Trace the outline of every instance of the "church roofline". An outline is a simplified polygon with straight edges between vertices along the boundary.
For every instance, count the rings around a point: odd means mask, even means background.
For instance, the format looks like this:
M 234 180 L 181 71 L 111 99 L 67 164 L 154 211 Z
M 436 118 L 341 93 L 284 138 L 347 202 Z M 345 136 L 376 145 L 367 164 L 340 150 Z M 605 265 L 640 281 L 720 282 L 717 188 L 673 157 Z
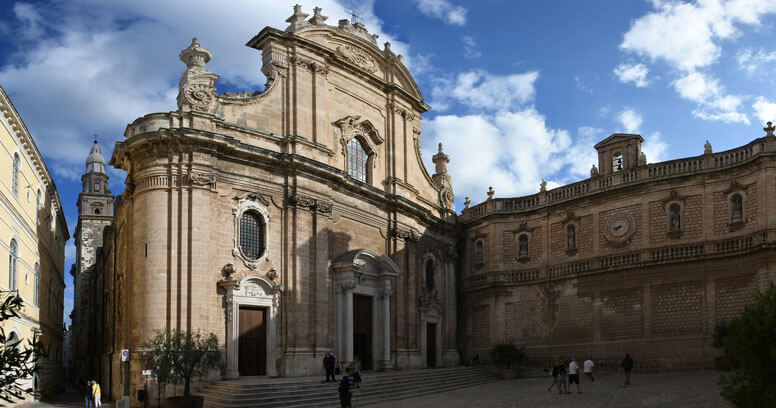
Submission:
M 461 211 L 459 220 L 464 224 L 472 222 L 494 213 L 533 211 L 593 195 L 673 177 L 680 177 L 729 169 L 768 156 L 776 156 L 776 136 L 765 136 L 753 140 L 743 146 L 716 153 L 705 153 L 700 155 L 675 159 L 643 165 L 631 170 L 623 170 L 609 174 L 590 177 L 579 181 L 529 195 L 488 199 Z M 641 136 L 624 134 L 615 134 L 604 140 L 609 140 L 613 136 Z

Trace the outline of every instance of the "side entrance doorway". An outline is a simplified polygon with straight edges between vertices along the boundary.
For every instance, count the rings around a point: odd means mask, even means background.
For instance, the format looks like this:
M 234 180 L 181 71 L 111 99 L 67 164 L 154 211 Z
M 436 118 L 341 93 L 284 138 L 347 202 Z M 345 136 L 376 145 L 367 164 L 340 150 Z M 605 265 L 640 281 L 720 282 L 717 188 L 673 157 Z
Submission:
M 266 341 L 267 335 L 267 309 L 258 307 L 247 307 L 241 306 L 239 309 L 239 333 L 238 348 L 239 352 L 238 369 L 240 376 L 255 376 L 266 375 L 266 364 L 267 346 Z
M 437 356 L 436 347 L 436 330 L 436 323 L 427 323 L 426 336 L 426 344 L 427 368 L 432 368 L 436 367 L 436 354 Z
M 371 296 L 359 295 L 354 294 L 353 297 L 353 337 L 353 353 L 354 357 L 358 357 L 363 370 L 374 370 L 372 354 L 373 356 L 372 343 L 373 332 L 372 325 L 372 304 L 373 300 Z

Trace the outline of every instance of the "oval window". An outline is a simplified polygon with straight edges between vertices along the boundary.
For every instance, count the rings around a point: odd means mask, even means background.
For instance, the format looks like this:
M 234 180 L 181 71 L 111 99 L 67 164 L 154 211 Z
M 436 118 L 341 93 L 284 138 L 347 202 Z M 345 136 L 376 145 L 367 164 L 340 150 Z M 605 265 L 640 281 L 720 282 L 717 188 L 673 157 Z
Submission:
M 242 214 L 240 225 L 240 248 L 244 256 L 251 260 L 255 260 L 261 257 L 264 251 L 264 223 L 263 219 L 259 213 L 255 211 L 247 211 Z

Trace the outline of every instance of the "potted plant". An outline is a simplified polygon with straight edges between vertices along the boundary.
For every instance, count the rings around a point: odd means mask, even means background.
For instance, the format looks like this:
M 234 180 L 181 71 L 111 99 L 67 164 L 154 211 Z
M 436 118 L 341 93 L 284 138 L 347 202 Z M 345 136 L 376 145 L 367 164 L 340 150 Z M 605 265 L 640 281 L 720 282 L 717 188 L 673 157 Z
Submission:
M 501 343 L 494 346 L 489 353 L 490 360 L 497 368 L 497 373 L 504 379 L 511 379 L 516 377 L 517 373 L 517 366 L 522 363 L 525 357 L 524 348 L 515 346 L 513 343 Z
M 191 378 L 201 378 L 209 374 L 212 370 L 220 368 L 222 357 L 218 347 L 218 340 L 216 335 L 211 333 L 203 337 L 200 332 L 190 332 L 178 330 L 173 330 L 169 332 L 157 332 L 156 336 L 146 346 L 149 350 L 151 368 L 160 383 L 184 384 L 183 396 L 167 398 L 167 406 L 177 408 L 200 408 L 204 405 L 202 397 L 192 397 L 190 390 Z

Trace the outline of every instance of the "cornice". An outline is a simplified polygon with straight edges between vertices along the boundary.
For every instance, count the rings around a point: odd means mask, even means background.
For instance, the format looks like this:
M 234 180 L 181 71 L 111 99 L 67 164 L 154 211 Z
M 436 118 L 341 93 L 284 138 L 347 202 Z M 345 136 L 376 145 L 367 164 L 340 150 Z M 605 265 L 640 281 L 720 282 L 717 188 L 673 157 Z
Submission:
M 65 242 L 70 238 L 69 232 L 59 196 L 56 186 L 45 163 L 41 154 L 21 117 L 4 89 L 0 85 L 0 112 L 5 120 L 11 125 L 10 131 L 19 138 L 21 145 L 33 162 L 33 167 L 38 175 L 45 185 L 47 194 L 50 194 L 57 214 L 58 223 L 64 230 Z

